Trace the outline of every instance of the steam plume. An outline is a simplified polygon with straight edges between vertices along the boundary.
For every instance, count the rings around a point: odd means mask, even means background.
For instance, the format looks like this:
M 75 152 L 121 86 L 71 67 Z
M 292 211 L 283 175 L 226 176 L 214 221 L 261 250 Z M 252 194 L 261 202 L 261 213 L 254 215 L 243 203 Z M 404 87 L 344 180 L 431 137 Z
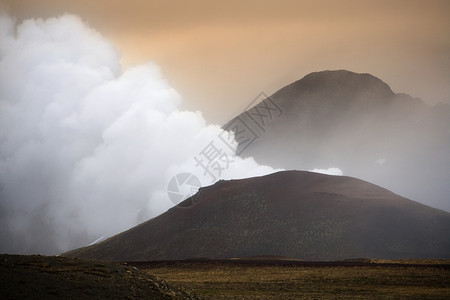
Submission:
M 242 159 L 235 155 L 236 143 L 232 135 L 222 132 L 219 126 L 207 125 L 200 112 L 180 111 L 181 97 L 161 75 L 157 65 L 148 63 L 121 71 L 119 52 L 97 32 L 89 28 L 77 17 L 69 15 L 48 19 L 30 19 L 17 26 L 8 15 L 0 15 L 0 252 L 51 254 L 88 244 L 105 235 L 113 235 L 159 214 L 174 205 L 167 196 L 167 185 L 171 178 L 182 171 L 194 174 L 205 186 L 221 178 L 238 178 L 271 173 L 273 168 L 258 165 L 252 158 Z M 215 178 L 195 160 L 212 144 L 222 160 L 222 169 L 213 169 Z M 226 141 L 216 138 L 220 135 L 229 137 Z

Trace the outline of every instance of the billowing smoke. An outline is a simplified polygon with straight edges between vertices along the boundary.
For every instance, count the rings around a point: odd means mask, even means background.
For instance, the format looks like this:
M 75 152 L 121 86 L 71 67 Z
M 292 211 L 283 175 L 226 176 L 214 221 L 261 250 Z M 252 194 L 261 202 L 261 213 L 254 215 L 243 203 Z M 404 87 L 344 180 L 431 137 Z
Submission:
M 157 65 L 150 63 L 121 71 L 119 52 L 97 32 L 89 28 L 77 17 L 68 15 L 44 20 L 27 20 L 18 26 L 5 14 L 0 19 L 0 252 L 51 254 L 88 244 L 101 237 L 115 234 L 159 214 L 174 205 L 167 195 L 168 182 L 179 173 L 192 174 L 205 186 L 221 178 L 237 178 L 266 174 L 275 171 L 269 167 L 259 166 L 252 158 L 242 159 L 235 155 L 236 143 L 232 135 L 222 131 L 219 126 L 207 125 L 200 112 L 180 111 L 181 97 L 162 77 Z
M 340 169 L 336 167 L 330 167 L 332 168 L 324 169 L 313 169 L 308 171 L 318 173 L 330 175 L 341 176 L 343 175 L 343 171 Z

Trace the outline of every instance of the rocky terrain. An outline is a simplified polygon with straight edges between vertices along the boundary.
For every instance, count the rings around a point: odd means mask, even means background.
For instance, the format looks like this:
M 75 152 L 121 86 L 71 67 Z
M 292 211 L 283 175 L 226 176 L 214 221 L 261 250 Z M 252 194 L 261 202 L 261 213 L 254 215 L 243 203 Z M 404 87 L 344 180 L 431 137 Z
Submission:
M 109 263 L 50 256 L 40 256 L 0 255 L 0 294 L 2 299 L 162 299 L 196 299 L 184 290 L 168 284 L 163 280 L 124 263 Z

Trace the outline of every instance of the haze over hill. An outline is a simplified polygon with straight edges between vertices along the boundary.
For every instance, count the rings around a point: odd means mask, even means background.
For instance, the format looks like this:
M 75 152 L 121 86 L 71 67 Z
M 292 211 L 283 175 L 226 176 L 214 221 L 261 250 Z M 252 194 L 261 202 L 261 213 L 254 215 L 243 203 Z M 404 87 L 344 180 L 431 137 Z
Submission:
M 389 191 L 359 179 L 342 176 L 335 176 L 299 171 L 284 171 L 265 176 L 238 180 L 220 181 L 213 185 L 201 189 L 198 194 L 161 215 L 101 243 L 69 252 L 63 255 L 83 258 L 120 261 L 135 261 L 198 258 L 225 258 L 276 255 L 308 260 L 333 260 L 362 257 L 379 258 L 450 258 L 450 213 L 431 208 L 399 196 Z
M 450 104 L 440 104 L 430 107 L 419 99 L 403 94 L 395 94 L 386 83 L 369 74 L 359 74 L 343 70 L 312 73 L 281 89 L 267 99 L 228 122 L 223 128 L 237 132 L 236 139 L 240 144 L 238 151 L 243 156 L 253 156 L 258 162 L 280 168 L 305 170 L 320 168 L 338 167 L 347 175 L 363 179 L 387 188 L 401 195 L 434 207 L 450 211 Z

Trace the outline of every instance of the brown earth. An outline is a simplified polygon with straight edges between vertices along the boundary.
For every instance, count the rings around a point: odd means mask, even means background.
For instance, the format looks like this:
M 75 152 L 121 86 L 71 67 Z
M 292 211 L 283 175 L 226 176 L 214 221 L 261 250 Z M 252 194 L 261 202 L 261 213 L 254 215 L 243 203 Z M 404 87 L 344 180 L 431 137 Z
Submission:
M 194 258 L 226 259 L 234 257 L 279 256 L 305 260 L 339 260 L 363 257 L 376 259 L 425 258 L 450 258 L 450 213 L 429 207 L 399 196 L 389 191 L 364 181 L 344 176 L 334 176 L 298 171 L 285 171 L 260 177 L 238 180 L 220 181 L 212 186 L 201 189 L 196 195 L 161 215 L 101 243 L 63 254 L 72 257 L 118 261 L 172 260 Z
M 301 261 L 284 257 L 275 257 L 271 256 L 217 260 L 154 261 L 122 263 L 109 263 L 50 256 L 34 256 L 0 255 L 0 299 L 243 299 L 414 299 L 446 299 L 450 292 L 450 260 L 379 260 L 361 259 L 323 262 Z
M 177 288 L 163 280 L 124 263 L 109 263 L 50 256 L 0 255 L 0 299 L 196 299 L 181 288 Z
M 435 261 L 428 260 L 414 261 L 374 261 L 366 263 L 362 260 L 350 262 L 287 262 L 245 260 L 240 262 L 230 261 L 215 261 L 161 262 L 141 263 L 137 264 L 143 271 L 158 275 L 170 282 L 188 289 L 202 299 L 377 299 L 447 299 L 450 292 L 450 262 L 441 260 Z

